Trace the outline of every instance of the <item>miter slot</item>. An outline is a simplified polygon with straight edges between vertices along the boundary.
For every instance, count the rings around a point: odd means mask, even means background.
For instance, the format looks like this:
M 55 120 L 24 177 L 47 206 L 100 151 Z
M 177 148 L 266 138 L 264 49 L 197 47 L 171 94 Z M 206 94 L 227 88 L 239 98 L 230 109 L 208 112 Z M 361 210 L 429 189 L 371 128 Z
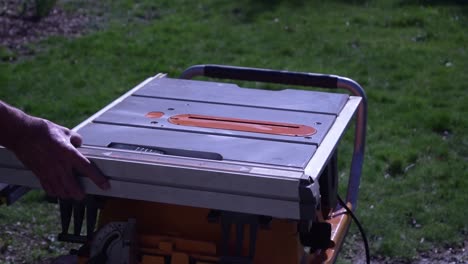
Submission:
M 213 160 L 223 160 L 223 158 L 220 154 L 211 152 L 195 151 L 182 149 L 166 148 L 162 147 L 146 146 L 137 145 L 122 143 L 117 143 L 113 142 L 108 145 L 109 148 L 111 148 L 136 151 L 141 152 L 158 154 L 185 157 Z
M 303 168 L 311 158 L 317 147 L 311 144 L 298 143 L 294 142 L 284 142 L 276 140 L 262 140 L 250 138 L 233 137 L 229 134 L 225 135 L 202 133 L 195 133 L 191 131 L 181 131 L 161 129 L 151 129 L 129 126 L 92 123 L 80 129 L 79 132 L 85 139 L 82 145 L 101 147 L 107 147 L 112 143 L 123 143 L 138 146 L 152 146 L 162 151 L 174 150 L 186 150 L 198 152 L 216 153 L 220 155 L 223 161 L 239 161 L 260 164 L 266 164 L 296 168 Z M 175 151 L 176 155 L 180 152 Z
M 230 137 L 251 138 L 261 140 L 291 142 L 319 145 L 336 119 L 335 115 L 325 114 L 296 112 L 287 110 L 265 109 L 227 105 L 215 105 L 211 103 L 197 103 L 185 101 L 156 99 L 130 96 L 95 119 L 93 123 L 149 128 L 153 130 L 173 130 L 184 131 L 188 133 L 194 133 L 214 135 L 222 135 Z M 159 133 L 155 131 L 150 133 Z
M 146 129 L 154 133 L 161 133 L 166 132 L 175 133 L 179 132 L 180 133 L 190 134 L 204 136 L 216 136 L 227 137 L 235 139 L 247 139 L 259 141 L 276 142 L 280 142 L 294 144 L 309 145 L 312 147 L 316 148 L 319 144 L 313 141 L 314 140 L 313 136 L 299 137 L 292 137 L 290 136 L 286 137 L 282 135 L 255 133 L 241 131 L 237 131 L 234 133 L 228 130 L 218 129 L 214 129 L 199 127 L 192 127 L 186 128 L 172 124 L 168 122 L 169 126 L 154 127 L 143 125 L 138 125 L 108 122 L 96 121 L 92 123 L 94 124 L 118 126 L 126 128 L 135 128 Z
M 246 106 L 259 109 L 260 108 L 325 114 L 338 115 L 341 110 L 349 98 L 347 94 L 330 93 L 311 91 L 305 91 L 293 89 L 286 89 L 277 91 L 242 88 L 234 84 L 229 83 L 174 79 L 170 78 L 162 78 L 153 80 L 131 95 L 145 97 L 208 103 L 213 104 L 237 106 Z

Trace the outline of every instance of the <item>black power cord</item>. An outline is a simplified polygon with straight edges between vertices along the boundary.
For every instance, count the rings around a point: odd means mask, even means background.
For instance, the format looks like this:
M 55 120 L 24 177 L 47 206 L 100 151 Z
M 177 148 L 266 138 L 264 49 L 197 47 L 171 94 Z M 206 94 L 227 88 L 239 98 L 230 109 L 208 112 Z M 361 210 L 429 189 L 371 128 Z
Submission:
M 361 234 L 362 238 L 364 242 L 366 258 L 366 263 L 369 264 L 370 264 L 370 252 L 367 238 L 364 230 L 357 218 L 354 214 L 346 204 L 341 198 L 339 195 L 337 196 L 339 204 L 347 211 L 358 227 L 359 230 Z

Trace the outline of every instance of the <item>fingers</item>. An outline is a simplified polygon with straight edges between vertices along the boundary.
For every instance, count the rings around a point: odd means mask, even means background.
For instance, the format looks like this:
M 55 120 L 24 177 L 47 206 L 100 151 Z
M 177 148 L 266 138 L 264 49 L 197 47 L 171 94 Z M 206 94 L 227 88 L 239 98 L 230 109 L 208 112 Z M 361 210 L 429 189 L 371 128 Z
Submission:
M 40 132 L 34 133 L 34 137 L 26 138 L 29 141 L 22 144 L 14 152 L 26 166 L 34 172 L 39 179 L 44 190 L 50 195 L 57 196 L 61 198 L 72 198 L 79 199 L 84 198 L 85 194 L 77 178 L 73 173 L 74 170 L 91 179 L 96 185 L 105 190 L 110 188 L 109 182 L 76 148 L 82 145 L 82 137 L 76 132 L 43 119 L 37 119 L 35 128 L 40 129 Z
M 37 177 L 39 180 L 42 187 L 47 194 L 51 196 L 59 196 L 56 189 L 55 185 L 51 182 L 55 179 L 48 177 L 52 174 L 51 173 L 50 169 L 46 170 L 39 169 L 35 167 L 33 167 L 33 172 Z
M 68 198 L 68 194 L 65 191 L 65 190 L 61 184 L 60 180 L 59 179 L 60 175 L 59 174 L 55 174 L 54 177 L 54 179 L 50 181 L 50 184 L 56 196 L 62 199 Z
M 104 190 L 106 190 L 110 188 L 110 184 L 106 177 L 85 157 L 77 150 L 75 148 L 73 151 L 75 152 L 73 156 L 73 168 L 74 168 L 83 175 L 88 177 L 89 178 L 99 187 Z
M 96 167 L 77 150 L 73 148 L 74 149 L 70 149 L 71 153 L 71 157 L 73 168 L 83 175 L 91 179 L 96 185 L 102 189 L 106 190 L 110 188 L 110 185 L 108 181 Z M 72 130 L 67 129 L 66 133 L 69 133 L 70 137 L 70 143 L 75 147 L 79 147 L 82 143 L 82 139 L 80 135 L 76 132 Z M 78 182 L 76 178 L 77 177 L 73 177 L 74 185 L 70 185 L 68 188 L 76 194 L 78 194 L 77 192 L 82 190 L 78 190 L 73 186 L 78 186 Z
M 62 199 L 66 199 L 71 198 L 79 200 L 83 199 L 86 196 L 75 176 L 72 172 L 71 168 L 66 168 L 61 161 L 58 165 L 49 167 L 45 170 L 39 171 L 34 172 L 38 177 L 43 188 L 48 195 L 58 197 Z
M 71 168 L 59 167 L 58 169 L 60 173 L 60 177 L 59 179 L 62 187 L 65 193 L 66 198 L 72 198 L 76 200 L 82 200 L 85 196 L 85 194 L 78 180 L 74 174 Z
M 40 182 L 42 187 L 47 194 L 51 196 L 58 196 L 55 192 L 51 185 L 47 179 L 40 179 Z
M 80 135 L 74 131 L 70 131 L 70 140 L 71 144 L 75 147 L 80 147 L 82 144 L 82 139 Z
M 67 195 L 63 187 L 60 179 L 61 175 L 60 170 L 55 167 L 50 167 L 45 170 L 39 171 L 35 173 L 38 177 L 40 181 L 42 186 L 48 195 L 55 196 L 57 196 L 61 198 L 65 198 Z
M 50 169 L 46 172 L 42 172 L 40 180 L 42 186 L 48 195 L 58 197 L 64 199 L 72 198 L 76 200 L 81 200 L 86 196 L 80 185 L 77 179 L 73 174 L 71 169 L 68 169 L 62 166 L 56 166 Z

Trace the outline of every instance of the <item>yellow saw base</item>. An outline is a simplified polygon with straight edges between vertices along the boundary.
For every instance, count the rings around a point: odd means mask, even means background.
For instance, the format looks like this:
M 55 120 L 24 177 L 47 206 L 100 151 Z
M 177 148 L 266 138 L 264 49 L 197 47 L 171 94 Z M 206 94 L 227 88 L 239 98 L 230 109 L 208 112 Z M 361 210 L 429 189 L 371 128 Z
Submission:
M 141 257 L 141 264 L 166 264 L 165 259 L 170 256 L 170 264 L 199 264 L 218 263 L 221 256 L 222 237 L 221 226 L 219 222 L 210 223 L 207 218 L 211 209 L 200 208 L 115 198 L 106 200 L 99 218 L 98 229 L 110 222 L 126 221 L 131 218 L 136 219 L 138 250 Z M 255 249 L 255 254 L 253 258 L 253 264 L 300 264 L 333 263 L 340 248 L 350 222 L 348 215 L 343 212 L 335 212 L 327 222 L 332 223 L 332 248 L 312 254 L 307 254 L 299 241 L 299 234 L 297 230 L 297 222 L 289 220 L 273 219 L 267 228 L 258 228 Z M 247 224 L 244 228 L 244 241 L 242 249 L 242 256 L 248 256 L 249 248 L 249 229 Z M 236 238 L 234 226 L 232 227 L 229 243 L 229 252 L 234 252 Z M 87 263 L 87 257 L 79 257 L 79 263 Z M 189 261 L 195 259 L 195 263 Z

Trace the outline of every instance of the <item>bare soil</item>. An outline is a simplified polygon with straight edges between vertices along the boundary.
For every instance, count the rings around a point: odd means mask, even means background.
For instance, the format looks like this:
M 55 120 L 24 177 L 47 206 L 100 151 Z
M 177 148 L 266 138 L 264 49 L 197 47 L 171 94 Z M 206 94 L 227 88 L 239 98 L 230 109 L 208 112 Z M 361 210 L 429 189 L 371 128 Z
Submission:
M 468 263 L 468 241 L 464 241 L 461 245 L 455 245 L 437 248 L 433 248 L 432 250 L 421 252 L 412 259 L 399 259 L 375 255 L 371 253 L 371 263 L 382 264 L 463 264 Z M 349 233 L 339 257 L 344 263 L 362 264 L 366 263 L 364 247 L 362 240 L 357 234 L 351 235 Z
M 34 51 L 28 46 L 51 36 L 56 36 L 75 37 L 83 34 L 90 19 L 89 17 L 82 13 L 72 13 L 66 12 L 57 6 L 52 9 L 47 17 L 38 18 L 34 15 L 34 11 L 30 8 L 24 9 L 22 4 L 23 0 L 3 0 L 0 4 L 0 46 L 5 47 L 17 55 L 29 55 Z M 13 56 L 7 60 L 15 60 Z

